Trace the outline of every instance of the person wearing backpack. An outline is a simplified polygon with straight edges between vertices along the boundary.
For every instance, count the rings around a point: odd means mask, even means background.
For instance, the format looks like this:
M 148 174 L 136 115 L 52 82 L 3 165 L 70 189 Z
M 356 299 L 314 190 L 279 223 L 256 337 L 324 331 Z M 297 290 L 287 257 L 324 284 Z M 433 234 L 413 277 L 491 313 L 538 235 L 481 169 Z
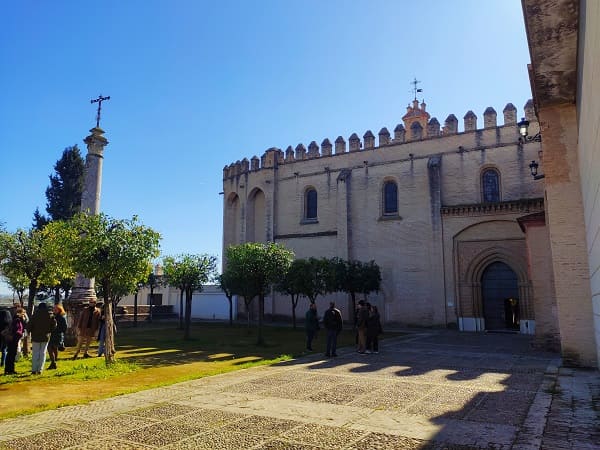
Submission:
M 25 330 L 25 310 L 22 308 L 17 308 L 15 315 L 12 320 L 9 328 L 10 332 L 7 342 L 7 351 L 5 363 L 5 375 L 11 375 L 15 374 L 15 362 L 18 346 Z
M 64 350 L 64 335 L 67 330 L 67 323 L 65 309 L 59 304 L 55 304 L 53 311 L 57 326 L 51 333 L 48 347 L 48 351 L 51 362 L 47 370 L 55 369 L 57 368 L 56 363 L 59 350 Z

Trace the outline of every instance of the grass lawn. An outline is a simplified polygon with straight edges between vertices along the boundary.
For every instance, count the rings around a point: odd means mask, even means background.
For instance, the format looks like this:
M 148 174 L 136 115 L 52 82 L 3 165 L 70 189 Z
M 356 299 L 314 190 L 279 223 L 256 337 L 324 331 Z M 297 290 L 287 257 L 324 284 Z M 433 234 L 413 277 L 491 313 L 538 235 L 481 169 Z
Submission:
M 22 358 L 16 365 L 17 375 L 0 376 L 0 418 L 12 417 L 68 405 L 72 405 L 174 383 L 241 369 L 257 365 L 270 364 L 305 355 L 305 335 L 302 326 L 296 330 L 286 327 L 264 327 L 266 346 L 256 347 L 257 331 L 255 327 L 248 330 L 247 326 L 209 323 L 196 323 L 192 325 L 191 340 L 183 341 L 183 331 L 177 329 L 175 323 L 147 325 L 137 328 L 121 328 L 116 336 L 117 363 L 110 368 L 105 367 L 104 357 L 71 360 L 75 348 L 69 348 L 59 354 L 58 370 L 44 370 L 43 375 L 31 375 L 31 359 Z M 345 330 L 339 336 L 338 343 L 340 347 L 354 344 L 355 340 L 353 331 Z M 325 334 L 323 329 L 312 345 L 316 352 L 324 352 Z M 94 346 L 90 354 L 95 355 L 98 347 Z

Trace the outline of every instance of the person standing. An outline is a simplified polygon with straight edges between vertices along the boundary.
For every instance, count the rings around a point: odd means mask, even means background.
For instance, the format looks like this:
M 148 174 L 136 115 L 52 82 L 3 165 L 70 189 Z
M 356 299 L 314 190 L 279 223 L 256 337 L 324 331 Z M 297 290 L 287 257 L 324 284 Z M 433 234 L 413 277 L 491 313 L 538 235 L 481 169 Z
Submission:
M 89 358 L 88 350 L 92 339 L 97 336 L 101 314 L 100 310 L 96 306 L 96 301 L 92 299 L 87 307 L 82 310 L 77 321 L 77 337 L 78 341 L 75 353 L 72 359 L 77 359 L 77 358 L 82 346 L 84 346 L 84 351 L 83 358 Z
M 56 363 L 59 350 L 64 350 L 64 334 L 67 330 L 66 314 L 64 308 L 59 304 L 55 304 L 53 311 L 57 324 L 56 328 L 52 331 L 48 347 L 48 351 L 51 363 L 47 369 L 57 369 Z
M 10 375 L 15 374 L 15 362 L 19 343 L 25 331 L 25 322 L 24 318 L 25 314 L 25 309 L 18 307 L 10 325 L 10 336 L 7 340 L 7 351 L 5 363 L 5 375 Z
M 41 374 L 44 368 L 46 353 L 51 332 L 56 328 L 57 324 L 52 312 L 48 310 L 46 303 L 43 302 L 38 305 L 27 326 L 32 342 L 32 374 Z
M 337 335 L 341 332 L 343 324 L 342 316 L 340 310 L 335 307 L 335 302 L 330 302 L 330 305 L 324 314 L 323 320 L 324 326 L 327 331 L 326 357 L 337 357 Z
M 316 334 L 319 329 L 319 324 L 316 305 L 315 303 L 311 303 L 309 309 L 306 313 L 305 318 L 305 324 L 307 340 L 306 343 L 306 349 L 309 351 L 313 351 L 312 342 Z
M 382 329 L 380 320 L 380 316 L 378 312 L 378 308 L 372 304 L 367 322 L 366 343 L 366 353 L 379 353 L 378 344 L 378 336 L 381 332 Z
M 12 322 L 12 315 L 8 309 L 2 308 L 0 311 L 0 367 L 4 366 L 8 347 L 8 339 L 1 333 L 6 331 L 6 335 L 9 336 L 9 328 Z
M 359 307 L 357 313 L 357 319 L 358 341 L 358 347 L 357 351 L 361 354 L 365 354 L 366 348 L 366 340 L 367 322 L 369 315 L 368 307 L 364 300 L 359 300 Z

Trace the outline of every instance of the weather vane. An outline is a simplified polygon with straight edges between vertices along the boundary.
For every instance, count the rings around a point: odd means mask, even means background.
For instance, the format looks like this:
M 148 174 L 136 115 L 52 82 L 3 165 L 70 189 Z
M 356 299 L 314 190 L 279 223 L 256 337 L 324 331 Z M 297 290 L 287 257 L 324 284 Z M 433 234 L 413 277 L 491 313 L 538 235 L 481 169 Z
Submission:
M 419 93 L 423 92 L 423 89 L 417 87 L 419 83 L 421 83 L 422 82 L 418 80 L 417 81 L 416 76 L 413 81 L 409 84 L 411 84 L 414 86 L 412 90 L 412 91 L 414 94 L 414 99 L 416 102 L 417 98 L 417 93 Z
M 101 105 L 103 101 L 111 99 L 110 98 L 110 96 L 104 97 L 100 94 L 98 98 L 96 99 L 92 99 L 91 101 L 92 105 L 94 103 L 98 103 L 98 107 L 96 121 L 96 128 L 99 128 L 100 119 L 101 115 Z

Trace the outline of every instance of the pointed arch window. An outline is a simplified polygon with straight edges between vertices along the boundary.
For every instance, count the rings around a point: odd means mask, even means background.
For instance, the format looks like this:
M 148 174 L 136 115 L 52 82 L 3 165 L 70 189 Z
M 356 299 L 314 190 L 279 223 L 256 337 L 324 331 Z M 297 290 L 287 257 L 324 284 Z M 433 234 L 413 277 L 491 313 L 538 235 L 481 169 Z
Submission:
M 391 180 L 385 182 L 383 186 L 383 215 L 397 215 L 398 211 L 398 188 L 396 182 Z
M 308 188 L 305 193 L 305 215 L 304 219 L 309 220 L 317 220 L 317 211 L 318 213 L 317 204 L 317 193 L 316 189 L 312 188 Z
M 482 174 L 482 183 L 483 203 L 489 203 L 500 202 L 500 177 L 499 172 L 495 169 L 485 169 Z

